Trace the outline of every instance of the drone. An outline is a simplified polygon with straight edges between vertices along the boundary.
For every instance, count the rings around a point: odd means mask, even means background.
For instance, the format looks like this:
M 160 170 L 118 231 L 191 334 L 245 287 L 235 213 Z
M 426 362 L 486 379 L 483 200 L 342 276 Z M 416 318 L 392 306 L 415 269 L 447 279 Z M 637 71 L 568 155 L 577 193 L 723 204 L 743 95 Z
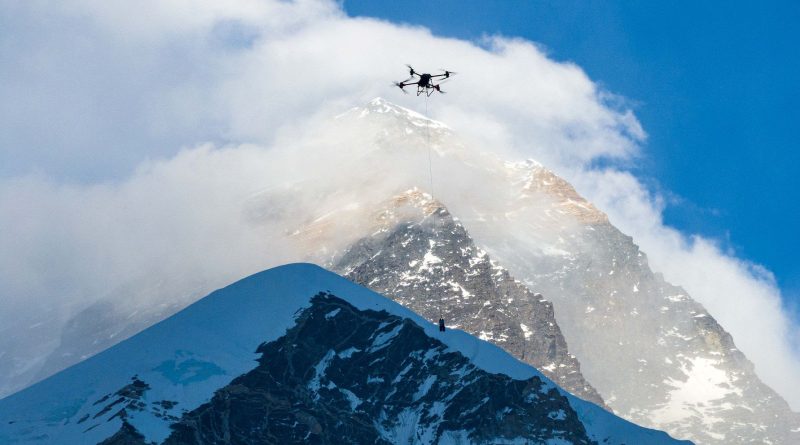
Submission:
M 429 97 L 435 92 L 446 93 L 440 89 L 440 84 L 447 80 L 456 73 L 452 71 L 442 69 L 443 73 L 434 75 L 426 73 L 417 73 L 410 65 L 406 65 L 409 69 L 410 77 L 402 82 L 395 82 L 394 85 L 400 88 L 405 93 L 404 86 L 417 85 L 417 97 L 424 93 Z M 434 81 L 438 81 L 438 83 L 434 83 Z

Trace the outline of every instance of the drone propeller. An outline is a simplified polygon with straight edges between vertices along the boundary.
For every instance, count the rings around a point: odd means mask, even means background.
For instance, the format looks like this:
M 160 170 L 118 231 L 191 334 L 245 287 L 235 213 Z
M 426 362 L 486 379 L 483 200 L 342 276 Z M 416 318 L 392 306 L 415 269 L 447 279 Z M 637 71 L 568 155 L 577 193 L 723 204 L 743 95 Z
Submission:
M 404 94 L 408 94 L 408 93 L 404 88 L 405 85 L 403 83 L 399 82 L 393 82 L 393 85 L 396 86 L 401 89 L 401 90 Z
M 438 70 L 443 71 L 444 71 L 445 77 L 445 78 L 449 78 L 450 75 L 454 75 L 458 73 L 457 72 L 451 71 L 444 69 L 439 68 L 441 69 Z
M 409 69 L 409 73 L 411 77 L 417 75 L 413 68 L 410 64 L 406 64 L 406 65 Z

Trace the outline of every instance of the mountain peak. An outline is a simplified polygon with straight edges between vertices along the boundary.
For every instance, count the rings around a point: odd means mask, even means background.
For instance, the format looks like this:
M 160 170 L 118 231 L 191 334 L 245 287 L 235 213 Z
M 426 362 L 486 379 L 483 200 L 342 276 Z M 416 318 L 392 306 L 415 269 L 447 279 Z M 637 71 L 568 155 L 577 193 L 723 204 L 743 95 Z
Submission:
M 422 210 L 425 216 L 429 216 L 440 209 L 444 209 L 444 205 L 430 194 L 417 187 L 413 187 L 394 196 L 390 199 L 388 204 L 381 213 L 382 216 L 386 211 L 390 211 L 403 208 L 409 206 Z
M 368 102 L 365 106 L 352 108 L 336 118 L 340 118 L 346 116 L 355 116 L 360 119 L 366 118 L 369 116 L 390 116 L 396 119 L 406 121 L 417 127 L 428 127 L 438 129 L 445 129 L 449 130 L 449 127 L 443 123 L 432 119 L 420 113 L 393 103 L 381 97 L 376 97 Z
M 571 215 L 584 224 L 603 224 L 609 222 L 607 215 L 578 193 L 570 183 L 542 165 L 538 161 L 531 159 L 518 162 L 506 162 L 506 167 L 515 180 L 521 186 L 522 192 L 521 198 L 525 198 L 529 192 L 546 195 L 554 199 L 557 212 Z

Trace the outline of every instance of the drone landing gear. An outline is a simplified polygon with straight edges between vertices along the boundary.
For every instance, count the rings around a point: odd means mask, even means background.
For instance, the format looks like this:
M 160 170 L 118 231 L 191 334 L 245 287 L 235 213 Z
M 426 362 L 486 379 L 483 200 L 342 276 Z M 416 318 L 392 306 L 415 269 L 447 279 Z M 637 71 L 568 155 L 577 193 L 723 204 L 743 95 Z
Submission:
M 426 87 L 418 87 L 417 94 L 417 96 L 419 96 L 423 94 L 423 93 L 427 95 L 427 97 L 429 97 L 435 92 L 433 91 L 437 91 L 441 92 L 441 91 L 438 86 Z

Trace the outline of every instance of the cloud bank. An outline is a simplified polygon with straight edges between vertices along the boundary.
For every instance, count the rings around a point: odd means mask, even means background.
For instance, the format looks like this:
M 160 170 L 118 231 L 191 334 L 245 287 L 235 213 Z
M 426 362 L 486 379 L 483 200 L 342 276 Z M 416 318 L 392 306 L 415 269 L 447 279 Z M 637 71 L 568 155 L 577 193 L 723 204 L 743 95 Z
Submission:
M 198 2 L 151 0 L 122 4 L 95 0 L 51 1 L 13 1 L 0 4 L 0 51 L 5 62 L 0 68 L 0 223 L 0 327 L 35 318 L 42 310 L 57 311 L 59 321 L 118 288 L 145 280 L 162 282 L 166 292 L 190 293 L 182 277 L 203 276 L 203 286 L 212 288 L 272 265 L 299 260 L 297 248 L 284 240 L 286 227 L 306 222 L 307 214 L 286 210 L 292 208 L 323 210 L 353 198 L 345 192 L 335 202 L 321 201 L 312 187 L 290 189 L 323 176 L 341 176 L 341 190 L 358 186 L 348 181 L 361 135 L 339 129 L 336 142 L 320 136 L 328 118 L 379 95 L 420 112 L 426 107 L 420 99 L 391 88 L 389 81 L 402 79 L 407 61 L 422 69 L 449 68 L 461 74 L 445 86 L 449 94 L 429 103 L 429 113 L 453 128 L 464 140 L 512 159 L 535 158 L 570 181 L 646 251 L 654 269 L 685 288 L 715 316 L 754 363 L 760 376 L 799 409 L 800 389 L 791 384 L 800 371 L 798 328 L 782 306 L 780 291 L 768 272 L 720 248 L 714 241 L 678 232 L 662 223 L 663 200 L 621 166 L 634 162 L 647 136 L 623 100 L 600 89 L 577 65 L 552 60 L 532 42 L 494 36 L 477 43 L 435 36 L 423 28 L 347 17 L 334 2 L 305 0 L 292 2 L 243 0 Z M 284 187 L 293 202 L 253 208 L 252 197 Z M 398 155 L 390 159 L 403 172 L 415 162 Z M 406 181 L 388 176 L 387 183 Z

